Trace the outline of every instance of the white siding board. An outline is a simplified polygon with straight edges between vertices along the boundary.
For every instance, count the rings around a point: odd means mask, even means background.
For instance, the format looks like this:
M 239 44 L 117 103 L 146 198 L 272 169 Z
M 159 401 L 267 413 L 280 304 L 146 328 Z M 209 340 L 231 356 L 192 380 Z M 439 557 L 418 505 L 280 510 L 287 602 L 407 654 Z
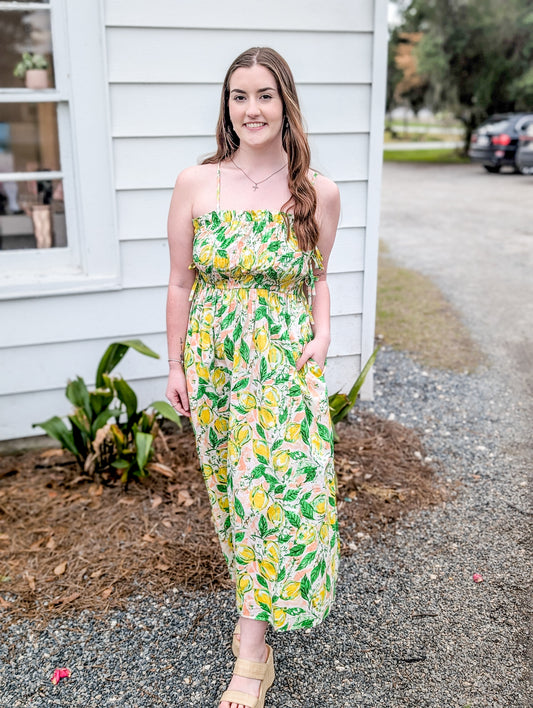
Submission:
M 335 242 L 330 257 L 328 265 L 328 274 L 339 273 L 349 271 L 359 271 L 363 270 L 365 247 L 365 230 L 362 228 L 349 228 L 338 230 Z
M 356 379 L 361 366 L 361 357 L 358 355 L 347 355 L 328 359 L 326 370 L 326 379 L 329 395 L 342 391 L 348 392 Z
M 243 31 L 233 30 L 216 31 L 206 30 L 119 28 L 110 27 L 107 31 L 107 45 L 110 83 L 188 83 L 221 83 L 227 68 L 239 52 L 251 46 L 264 45 L 270 46 L 280 52 L 288 62 L 298 83 L 371 83 L 372 33 L 359 34 L 322 32 L 318 35 L 312 32 Z
M 122 240 L 153 238 L 161 238 L 166 236 L 168 211 L 172 192 L 171 188 L 163 189 L 144 190 L 140 189 L 122 190 L 117 193 L 117 211 L 119 235 Z M 339 183 L 341 198 L 341 213 L 340 226 L 346 228 L 364 228 L 366 221 L 367 195 L 367 185 L 365 181 Z
M 216 148 L 214 137 L 166 137 L 164 138 L 127 138 L 115 139 L 114 144 L 116 188 L 120 190 L 129 189 L 157 189 L 173 187 L 177 174 L 186 167 L 201 161 L 201 158 L 213 153 Z M 345 134 L 343 135 L 318 135 L 310 136 L 310 142 L 313 158 L 313 167 L 335 181 L 365 180 L 368 172 L 368 136 L 364 134 Z
M 214 134 L 219 108 L 221 88 L 219 84 L 115 84 L 110 86 L 112 133 L 115 138 L 128 137 L 203 136 Z M 370 103 L 370 85 L 344 84 L 329 85 L 321 84 L 303 84 L 298 90 L 303 115 L 310 133 L 367 133 L 369 129 Z
M 153 0 L 148 3 L 144 0 L 106 0 L 105 7 L 106 25 L 111 26 L 164 27 L 193 27 L 220 29 L 225 28 L 254 29 L 273 29 L 359 31 L 371 31 L 373 19 L 373 0 L 360 0 L 349 2 L 345 0 L 330 0 L 326 3 L 322 0 L 306 0 L 305 13 L 299 3 L 291 3 L 284 0 L 271 0 L 268 4 L 268 18 L 262 10 L 265 6 L 256 1 L 245 3 L 222 3 L 218 0 L 205 0 L 195 3 L 188 3 L 185 10 L 184 3 L 173 0 Z

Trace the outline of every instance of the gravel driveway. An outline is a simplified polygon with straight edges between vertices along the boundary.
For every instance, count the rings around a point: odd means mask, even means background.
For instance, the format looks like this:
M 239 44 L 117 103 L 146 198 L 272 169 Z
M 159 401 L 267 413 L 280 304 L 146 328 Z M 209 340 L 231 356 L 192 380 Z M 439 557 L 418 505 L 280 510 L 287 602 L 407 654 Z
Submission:
M 362 537 L 353 555 L 342 560 L 338 600 L 330 617 L 316 631 L 269 636 L 275 651 L 277 680 L 267 699 L 267 708 L 527 708 L 533 700 L 527 672 L 527 652 L 531 559 L 528 547 L 527 470 L 531 458 L 523 381 L 531 381 L 527 360 L 531 350 L 531 268 L 531 231 L 526 216 L 526 200 L 533 178 L 486 175 L 477 168 L 385 165 L 382 236 L 398 259 L 431 275 L 458 308 L 490 359 L 490 367 L 471 375 L 422 369 L 404 354 L 385 349 L 380 353 L 376 370 L 376 401 L 359 405 L 422 431 L 427 454 L 441 461 L 443 479 L 456 487 L 456 495 L 434 510 L 411 514 L 379 540 Z M 129 707 L 168 706 L 211 708 L 231 675 L 230 632 L 236 618 L 232 591 L 208 595 L 176 592 L 161 600 L 139 595 L 124 612 L 113 612 L 102 622 L 85 613 L 75 620 L 54 621 L 41 635 L 24 622 L 4 630 L 0 650 L 0 707 L 16 708 L 59 706 L 125 706 Z M 49 680 L 55 666 L 71 667 L 72 677 L 53 687 Z M 483 582 L 473 583 L 473 572 L 483 575 Z M 503 197 L 508 189 L 514 194 L 511 204 Z

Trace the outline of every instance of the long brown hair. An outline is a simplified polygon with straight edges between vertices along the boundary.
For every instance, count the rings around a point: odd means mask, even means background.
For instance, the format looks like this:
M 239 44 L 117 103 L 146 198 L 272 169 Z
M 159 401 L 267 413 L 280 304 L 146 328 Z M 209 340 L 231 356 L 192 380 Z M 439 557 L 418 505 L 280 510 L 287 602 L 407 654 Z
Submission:
M 248 68 L 258 64 L 269 70 L 274 75 L 283 105 L 283 119 L 282 144 L 288 159 L 288 185 L 291 197 L 282 207 L 282 211 L 292 207 L 294 218 L 294 230 L 300 249 L 307 251 L 312 250 L 317 244 L 319 233 L 316 217 L 317 197 L 315 188 L 308 176 L 310 164 L 310 149 L 302 122 L 302 117 L 293 76 L 288 64 L 279 53 L 269 47 L 253 47 L 240 54 L 229 67 L 224 80 L 221 97 L 220 110 L 216 131 L 217 151 L 214 155 L 205 159 L 202 164 L 217 163 L 230 158 L 238 148 L 240 142 L 229 117 L 229 84 L 232 75 L 237 68 Z

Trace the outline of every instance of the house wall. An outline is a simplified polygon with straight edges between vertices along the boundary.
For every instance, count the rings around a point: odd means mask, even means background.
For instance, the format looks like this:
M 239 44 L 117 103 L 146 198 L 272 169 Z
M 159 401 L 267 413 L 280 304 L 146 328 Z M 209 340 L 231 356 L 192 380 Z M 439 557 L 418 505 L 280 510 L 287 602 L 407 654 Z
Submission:
M 93 384 L 97 362 L 109 342 L 121 338 L 140 338 L 163 356 L 158 362 L 130 351 L 119 368 L 138 393 L 142 404 L 164 397 L 166 376 L 165 301 L 169 267 L 166 237 L 166 219 L 173 185 L 178 172 L 214 149 L 214 131 L 223 76 L 232 59 L 248 46 L 267 45 L 279 50 L 294 71 L 312 148 L 312 165 L 338 183 L 342 201 L 341 223 L 331 259 L 329 279 L 332 305 L 332 342 L 328 360 L 327 379 L 330 391 L 349 388 L 373 348 L 377 236 L 386 46 L 386 0 L 318 0 L 270 1 L 267 14 L 255 3 L 220 2 L 184 3 L 173 0 L 103 0 L 109 95 L 109 120 L 116 200 L 117 237 L 120 249 L 121 287 L 116 290 L 13 300 L 8 303 L 10 327 L 4 330 L 0 351 L 0 417 L 0 440 L 40 433 L 29 425 L 69 409 L 63 392 L 66 379 L 79 374 Z

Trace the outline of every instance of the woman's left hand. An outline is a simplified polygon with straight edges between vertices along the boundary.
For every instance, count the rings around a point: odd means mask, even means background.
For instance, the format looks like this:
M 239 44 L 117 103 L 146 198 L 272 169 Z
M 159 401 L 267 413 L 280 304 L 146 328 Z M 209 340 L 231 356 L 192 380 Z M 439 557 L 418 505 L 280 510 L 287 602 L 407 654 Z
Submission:
M 321 370 L 324 370 L 325 362 L 330 342 L 330 338 L 315 337 L 306 344 L 301 354 L 296 363 L 296 367 L 298 372 L 310 358 L 319 366 Z

